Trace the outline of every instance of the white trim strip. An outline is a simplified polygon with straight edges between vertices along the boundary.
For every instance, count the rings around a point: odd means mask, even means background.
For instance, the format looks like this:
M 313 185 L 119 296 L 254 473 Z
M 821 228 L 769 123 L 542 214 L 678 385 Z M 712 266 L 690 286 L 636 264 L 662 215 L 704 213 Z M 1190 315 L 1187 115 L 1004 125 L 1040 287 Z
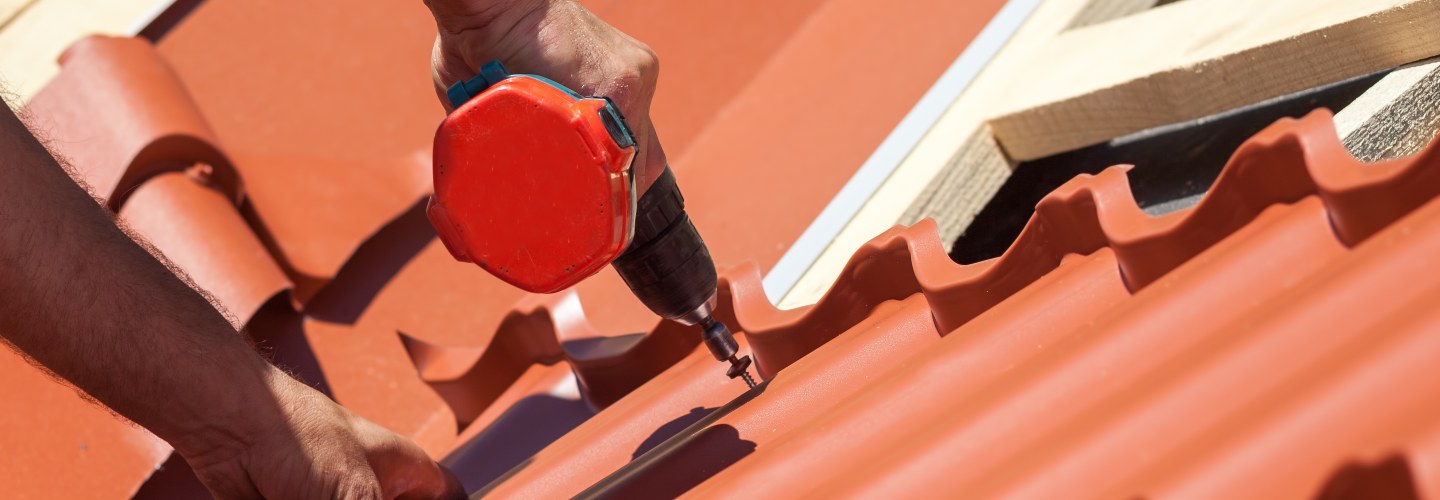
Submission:
M 175 3 L 175 0 L 156 0 L 152 6 L 142 17 L 131 24 L 130 28 L 124 32 L 130 36 L 137 36 Z
M 1039 4 L 1041 0 L 1010 0 L 1000 10 L 863 164 L 763 279 L 764 290 L 773 305 L 783 298 L 904 159 L 992 58 L 996 55 Z

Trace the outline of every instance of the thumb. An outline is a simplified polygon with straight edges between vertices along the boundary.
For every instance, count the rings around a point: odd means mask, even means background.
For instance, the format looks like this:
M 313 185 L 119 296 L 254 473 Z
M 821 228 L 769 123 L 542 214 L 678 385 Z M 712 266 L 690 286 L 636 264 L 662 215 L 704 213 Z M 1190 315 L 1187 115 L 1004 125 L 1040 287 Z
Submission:
M 367 451 L 367 458 L 380 483 L 383 496 L 388 499 L 464 499 L 466 495 L 461 485 L 451 472 L 435 462 L 417 445 L 410 440 L 367 422 L 365 423 L 374 427 L 361 432 Z

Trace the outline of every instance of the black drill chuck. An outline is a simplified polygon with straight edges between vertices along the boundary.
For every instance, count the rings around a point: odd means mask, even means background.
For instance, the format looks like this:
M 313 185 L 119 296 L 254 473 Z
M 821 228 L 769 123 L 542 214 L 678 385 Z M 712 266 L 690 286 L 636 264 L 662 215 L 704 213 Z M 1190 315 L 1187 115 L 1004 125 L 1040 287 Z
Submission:
M 613 265 L 632 292 L 650 309 L 660 316 L 689 325 L 701 324 L 703 328 L 702 339 L 718 360 L 731 362 L 730 378 L 744 375 L 746 382 L 753 386 L 746 370 L 751 361 L 749 357 L 736 358 L 738 347 L 730 331 L 711 317 L 717 288 L 717 276 L 713 260 L 702 238 L 684 210 L 684 201 L 672 172 L 667 166 L 659 177 L 638 201 L 633 237 L 628 248 L 613 261 Z
M 698 324 L 697 310 L 705 309 L 700 316 L 709 316 L 708 303 L 716 292 L 717 277 L 713 261 L 702 238 L 684 210 L 684 202 L 673 174 L 667 166 L 661 175 L 638 201 L 633 239 L 627 249 L 613 261 L 613 265 L 631 290 L 646 306 L 660 316 L 688 324 Z

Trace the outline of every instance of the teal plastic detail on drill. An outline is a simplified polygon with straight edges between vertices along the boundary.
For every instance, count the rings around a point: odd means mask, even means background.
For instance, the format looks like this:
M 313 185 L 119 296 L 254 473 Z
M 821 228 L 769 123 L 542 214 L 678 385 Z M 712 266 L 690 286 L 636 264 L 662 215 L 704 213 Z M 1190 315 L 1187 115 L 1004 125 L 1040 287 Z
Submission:
M 453 108 L 458 108 L 491 86 L 511 77 L 525 77 L 540 81 L 578 100 L 587 98 L 561 84 L 543 76 L 527 74 L 510 74 L 498 60 L 492 60 L 484 65 L 476 76 L 454 84 L 448 88 L 446 94 Z M 607 123 L 617 126 L 619 130 L 611 131 L 612 137 L 621 148 L 627 148 L 635 145 L 635 138 L 618 107 L 607 97 L 601 97 L 607 102 L 604 110 L 610 117 L 602 117 Z
M 476 76 L 464 81 L 456 82 L 447 89 L 447 97 L 453 108 L 458 108 L 490 86 L 499 82 L 510 76 L 507 71 L 498 60 L 492 60 L 484 65 Z

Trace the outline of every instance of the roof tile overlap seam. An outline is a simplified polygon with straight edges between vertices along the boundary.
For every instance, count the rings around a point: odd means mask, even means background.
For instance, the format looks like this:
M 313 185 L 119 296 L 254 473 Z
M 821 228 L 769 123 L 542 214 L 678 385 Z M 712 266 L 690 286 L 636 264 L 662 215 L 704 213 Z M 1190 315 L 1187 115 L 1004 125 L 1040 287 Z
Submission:
M 105 199 L 109 208 L 118 211 L 130 192 L 144 181 L 163 172 L 183 170 L 198 163 L 209 166 L 206 176 L 234 201 L 244 196 L 240 177 L 179 77 L 147 40 L 94 35 L 75 41 L 60 57 L 62 71 L 55 81 L 45 87 L 25 108 L 37 119 L 43 134 L 55 135 L 50 144 L 57 155 L 75 162 L 83 180 Z

